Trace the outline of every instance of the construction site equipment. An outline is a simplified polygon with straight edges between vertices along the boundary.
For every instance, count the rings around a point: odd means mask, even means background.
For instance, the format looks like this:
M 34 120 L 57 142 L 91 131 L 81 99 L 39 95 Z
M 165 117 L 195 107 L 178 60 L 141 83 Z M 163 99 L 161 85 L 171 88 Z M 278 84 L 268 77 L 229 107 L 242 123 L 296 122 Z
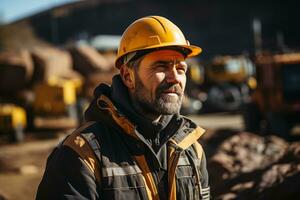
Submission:
M 256 55 L 256 73 L 257 87 L 253 92 L 249 101 L 245 103 L 243 113 L 246 130 L 254 132 L 262 131 L 267 132 L 274 133 L 285 138 L 289 138 L 292 127 L 296 124 L 300 122 L 300 52 L 296 53 L 285 53 L 279 54 L 263 53 Z
M 220 56 L 216 57 L 209 62 L 205 64 L 204 71 L 204 80 L 202 85 L 201 83 L 201 90 L 206 93 L 206 100 L 204 104 L 205 109 L 209 111 L 236 111 L 240 109 L 243 102 L 247 99 L 252 88 L 255 84 L 253 82 L 254 66 L 250 59 L 246 56 L 240 55 L 242 56 Z
M 27 121 L 26 116 L 26 112 L 23 108 L 13 104 L 6 104 L 2 103 L 1 105 L 0 103 L 0 132 L 5 134 L 9 134 L 11 140 L 15 142 L 19 142 L 23 141 L 24 137 L 24 131 L 26 127 Z
M 56 77 L 51 77 L 47 82 L 43 82 L 38 84 L 34 87 L 34 92 L 35 96 L 33 104 L 33 112 L 34 116 L 33 125 L 36 128 L 67 128 L 76 127 L 78 124 L 79 105 L 78 104 L 78 94 L 81 89 L 82 83 L 81 79 L 64 79 Z

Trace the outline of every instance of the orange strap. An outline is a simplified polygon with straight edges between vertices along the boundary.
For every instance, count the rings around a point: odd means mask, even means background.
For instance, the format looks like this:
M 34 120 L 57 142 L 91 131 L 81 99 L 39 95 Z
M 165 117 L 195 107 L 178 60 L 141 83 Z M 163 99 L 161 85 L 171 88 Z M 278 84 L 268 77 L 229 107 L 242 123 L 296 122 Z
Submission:
M 64 146 L 67 146 L 76 152 L 84 162 L 88 168 L 95 176 L 96 180 L 97 180 L 99 184 L 101 180 L 99 179 L 101 178 L 100 171 L 100 164 L 93 150 L 89 144 L 80 134 L 80 130 L 77 131 L 69 136 L 63 143 Z
M 198 159 L 201 160 L 203 155 L 203 149 L 201 144 L 197 141 L 197 142 L 194 143 L 195 150 L 197 155 Z
M 143 175 L 146 188 L 149 200 L 159 200 L 159 197 L 157 189 L 152 175 L 150 171 L 144 156 L 142 155 L 140 156 L 134 156 L 134 158 L 136 161 L 141 170 Z

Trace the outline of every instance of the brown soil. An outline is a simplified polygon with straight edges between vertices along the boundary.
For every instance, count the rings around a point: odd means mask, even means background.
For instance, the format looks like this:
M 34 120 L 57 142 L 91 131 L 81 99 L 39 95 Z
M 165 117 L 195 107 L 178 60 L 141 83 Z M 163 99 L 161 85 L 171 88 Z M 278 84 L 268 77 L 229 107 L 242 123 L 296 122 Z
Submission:
M 13 200 L 30 200 L 35 199 L 35 194 L 43 173 L 47 157 L 59 139 L 55 138 L 56 139 L 51 139 L 25 142 L 21 144 L 8 145 L 4 145 L 0 146 L 0 200 L 2 195 L 4 199 Z

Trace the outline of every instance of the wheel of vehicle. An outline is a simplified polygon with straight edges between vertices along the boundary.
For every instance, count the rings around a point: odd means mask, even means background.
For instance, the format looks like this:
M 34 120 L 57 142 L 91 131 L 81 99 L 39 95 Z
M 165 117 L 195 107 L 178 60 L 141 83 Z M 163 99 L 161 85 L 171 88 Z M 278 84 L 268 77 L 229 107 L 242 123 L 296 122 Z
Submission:
M 211 103 L 211 105 L 215 107 L 217 110 L 226 111 L 235 111 L 239 109 L 243 101 L 241 94 L 238 87 L 234 85 L 228 84 L 222 84 L 220 85 L 214 86 L 209 90 L 208 95 L 208 99 Z
M 24 129 L 22 125 L 20 124 L 18 124 L 14 129 L 12 135 L 11 133 L 11 138 L 12 142 L 16 142 L 18 143 L 23 141 L 24 139 Z

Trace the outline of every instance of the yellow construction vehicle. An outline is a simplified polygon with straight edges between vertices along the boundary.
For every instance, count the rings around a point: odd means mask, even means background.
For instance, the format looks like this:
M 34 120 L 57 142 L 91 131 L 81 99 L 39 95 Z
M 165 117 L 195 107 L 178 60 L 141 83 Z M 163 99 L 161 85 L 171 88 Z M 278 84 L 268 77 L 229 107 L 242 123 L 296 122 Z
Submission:
M 229 82 L 240 83 L 246 81 L 249 76 L 249 72 L 251 75 L 251 71 L 253 67 L 248 59 L 244 56 L 235 56 L 237 57 L 229 56 L 218 56 L 213 59 L 210 65 L 208 65 L 206 69 L 206 73 L 207 79 L 208 79 L 212 82 L 218 83 Z
M 243 102 L 248 96 L 251 90 L 254 86 L 253 82 L 254 66 L 251 60 L 246 56 L 218 56 L 213 59 L 205 65 L 204 73 L 205 71 L 204 82 L 201 89 L 207 93 L 207 100 L 204 105 L 207 110 L 214 111 L 235 111 L 239 110 Z
M 34 91 L 33 112 L 33 124 L 34 128 L 51 128 L 55 129 L 76 127 L 78 124 L 79 113 L 78 112 L 78 94 L 81 88 L 82 83 L 80 79 L 66 79 L 53 77 L 48 79 L 48 81 L 36 84 L 33 90 Z
M 288 139 L 290 138 L 290 132 L 292 127 L 296 124 L 300 122 L 300 53 L 283 53 L 279 54 L 261 53 L 256 56 L 255 62 L 256 64 L 256 74 L 257 86 L 248 102 L 244 106 L 243 113 L 246 131 L 258 132 L 265 131 L 263 132 L 273 133 Z
M 10 139 L 15 142 L 21 142 L 24 138 L 24 131 L 26 127 L 27 122 L 25 109 L 16 105 L 12 104 L 1 103 L 0 106 L 0 132 L 5 134 L 9 134 Z

